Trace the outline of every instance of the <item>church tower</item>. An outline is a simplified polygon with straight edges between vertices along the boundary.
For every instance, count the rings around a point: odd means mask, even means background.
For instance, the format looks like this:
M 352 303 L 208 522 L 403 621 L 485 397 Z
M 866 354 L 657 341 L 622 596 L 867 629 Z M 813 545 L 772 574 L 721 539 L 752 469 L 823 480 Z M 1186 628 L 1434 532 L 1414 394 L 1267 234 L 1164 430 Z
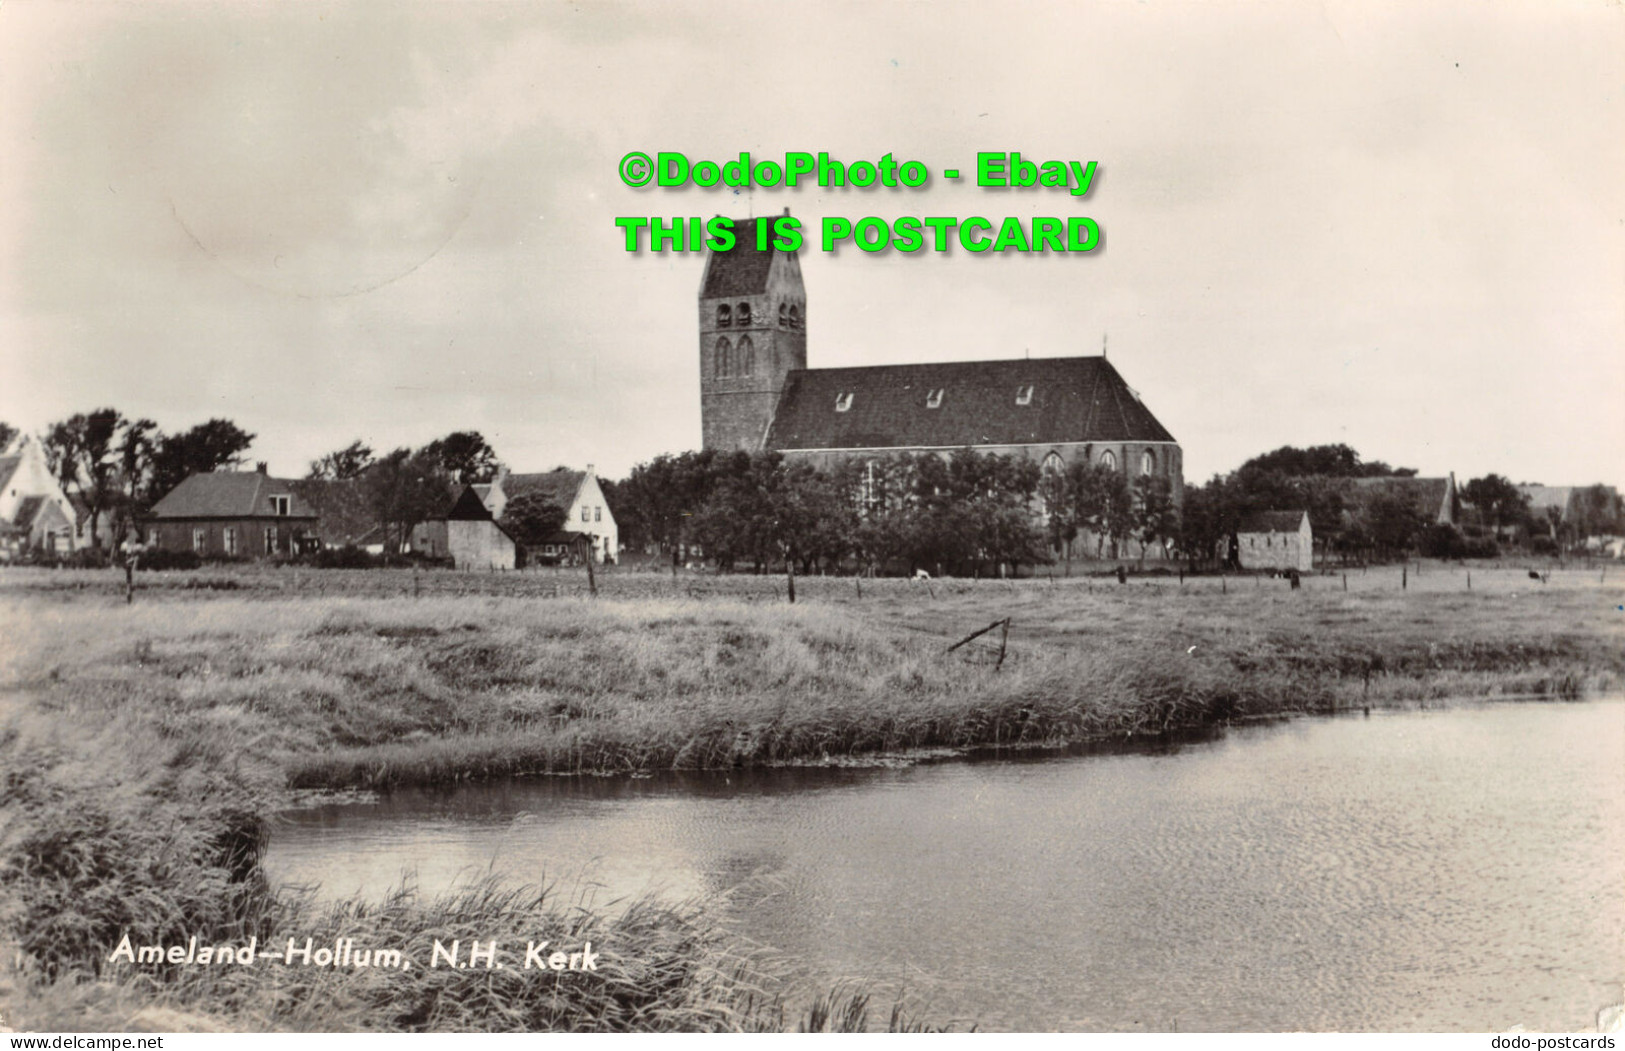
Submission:
M 703 448 L 724 451 L 760 451 L 790 371 L 806 368 L 806 298 L 796 251 L 756 250 L 757 223 L 770 223 L 770 218 L 734 221 L 735 246 L 730 251 L 709 253 L 699 294 L 699 315 Z

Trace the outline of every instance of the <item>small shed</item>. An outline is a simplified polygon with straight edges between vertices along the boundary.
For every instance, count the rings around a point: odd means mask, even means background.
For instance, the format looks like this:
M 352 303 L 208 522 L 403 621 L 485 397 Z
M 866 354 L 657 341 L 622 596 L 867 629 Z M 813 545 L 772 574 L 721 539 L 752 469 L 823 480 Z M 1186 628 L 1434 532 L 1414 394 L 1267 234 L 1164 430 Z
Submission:
M 516 543 L 493 518 L 473 486 L 466 486 L 444 518 L 423 523 L 413 532 L 412 549 L 436 557 L 450 557 L 456 569 L 513 569 L 516 565 Z
M 1306 510 L 1253 512 L 1243 519 L 1235 533 L 1235 550 L 1242 568 L 1308 571 L 1312 569 L 1313 540 L 1311 524 Z

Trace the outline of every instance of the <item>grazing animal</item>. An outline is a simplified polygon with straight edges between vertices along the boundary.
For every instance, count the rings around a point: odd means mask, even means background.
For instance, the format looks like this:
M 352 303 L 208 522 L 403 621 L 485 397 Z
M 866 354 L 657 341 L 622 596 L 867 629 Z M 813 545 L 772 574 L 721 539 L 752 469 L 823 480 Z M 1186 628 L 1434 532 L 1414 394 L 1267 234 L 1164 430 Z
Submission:
M 916 580 L 930 580 L 931 576 L 925 569 L 917 569 L 913 579 Z

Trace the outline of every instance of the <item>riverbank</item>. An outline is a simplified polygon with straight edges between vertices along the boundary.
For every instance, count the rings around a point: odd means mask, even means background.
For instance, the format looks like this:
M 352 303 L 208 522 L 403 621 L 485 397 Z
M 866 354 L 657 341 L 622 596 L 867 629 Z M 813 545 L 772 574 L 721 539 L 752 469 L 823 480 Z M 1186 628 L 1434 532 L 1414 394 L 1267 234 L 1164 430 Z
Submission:
M 1260 715 L 1435 703 L 1452 697 L 1573 697 L 1619 686 L 1625 667 L 1618 607 L 1625 587 L 1475 578 L 1475 589 L 1351 589 L 1318 580 L 1298 593 L 1278 581 L 867 585 L 820 581 L 794 606 L 756 595 L 763 582 L 740 578 L 737 593 L 595 601 L 489 594 L 362 597 L 271 574 L 177 576 L 125 606 L 110 580 L 63 588 L 69 576 L 0 579 L 0 762 L 6 768 L 2 880 L 13 902 L 7 936 L 23 949 L 34 970 L 14 979 L 39 994 L 39 981 L 94 972 L 116 984 L 84 986 L 112 999 L 72 1016 L 70 1006 L 86 995 L 58 983 L 64 1017 L 102 1018 L 108 1028 L 126 1005 L 159 1002 L 240 1028 L 768 1028 L 786 1022 L 765 972 L 709 941 L 703 911 L 644 914 L 649 931 L 604 934 L 684 964 L 650 971 L 647 959 L 619 988 L 655 994 L 597 1000 L 573 984 L 578 1009 L 537 1015 L 528 985 L 513 996 L 465 1004 L 442 987 L 382 978 L 328 981 L 304 991 L 323 1007 L 304 1015 L 246 972 L 121 976 L 105 964 L 128 930 L 139 944 L 299 929 L 378 943 L 406 933 L 554 930 L 572 914 L 567 904 L 485 890 L 452 902 L 350 903 L 329 914 L 271 894 L 258 878 L 264 822 L 295 790 L 439 783 L 531 773 L 613 773 L 831 760 L 914 748 L 1027 748 L 1151 734 Z M 411 573 L 363 578 L 368 587 L 411 587 Z M 992 621 L 1011 621 L 949 654 L 948 645 Z

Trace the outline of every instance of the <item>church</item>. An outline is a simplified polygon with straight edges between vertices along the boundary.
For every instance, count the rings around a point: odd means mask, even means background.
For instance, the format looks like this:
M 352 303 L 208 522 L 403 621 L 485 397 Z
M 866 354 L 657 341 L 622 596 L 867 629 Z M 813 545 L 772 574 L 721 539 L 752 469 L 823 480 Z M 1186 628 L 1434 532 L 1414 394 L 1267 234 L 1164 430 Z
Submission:
M 1081 460 L 1123 471 L 1130 482 L 1142 474 L 1167 478 L 1177 503 L 1183 494 L 1181 447 L 1103 355 L 817 369 L 807 367 L 808 308 L 797 252 L 755 248 L 756 237 L 740 233 L 732 250 L 709 253 L 699 294 L 703 445 L 714 450 L 770 450 L 826 468 L 843 459 L 899 453 L 948 452 L 961 448 L 1031 459 L 1052 471 Z M 738 220 L 735 230 L 752 230 L 752 220 Z

